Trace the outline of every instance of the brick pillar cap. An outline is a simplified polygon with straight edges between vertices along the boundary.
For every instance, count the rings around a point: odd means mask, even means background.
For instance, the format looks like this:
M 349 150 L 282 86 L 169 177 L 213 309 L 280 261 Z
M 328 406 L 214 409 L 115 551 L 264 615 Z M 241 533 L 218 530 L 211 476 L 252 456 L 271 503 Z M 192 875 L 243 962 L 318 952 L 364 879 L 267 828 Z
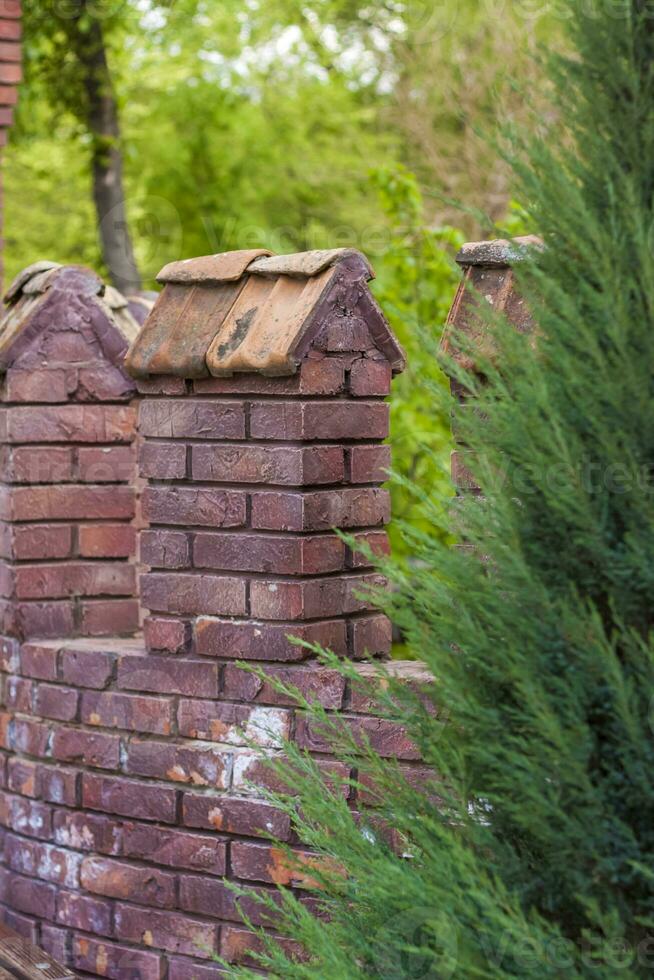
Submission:
M 113 363 L 122 367 L 126 350 L 139 332 L 139 324 L 130 310 L 129 301 L 112 287 L 106 285 L 97 274 L 85 267 L 73 265 L 65 266 L 44 259 L 31 265 L 18 274 L 5 294 L 4 301 L 8 308 L 0 319 L 0 371 L 5 371 L 34 342 L 38 335 L 50 328 L 59 312 L 65 318 L 66 308 L 76 301 L 86 306 L 87 321 L 95 333 L 106 357 Z
M 544 247 L 542 241 L 538 236 L 530 235 L 515 238 L 510 240 L 501 239 L 467 243 L 463 245 L 456 258 L 457 263 L 463 267 L 470 266 L 505 267 L 527 258 L 531 249 Z
M 239 251 L 171 263 L 157 277 L 165 286 L 126 359 L 127 370 L 137 379 L 154 375 L 169 375 L 191 378 L 230 376 L 239 372 L 258 373 L 268 376 L 293 375 L 327 321 L 339 317 L 345 330 L 357 317 L 364 320 L 374 344 L 396 373 L 404 369 L 405 356 L 367 285 L 375 275 L 366 258 L 357 250 L 344 248 L 275 256 L 265 250 Z

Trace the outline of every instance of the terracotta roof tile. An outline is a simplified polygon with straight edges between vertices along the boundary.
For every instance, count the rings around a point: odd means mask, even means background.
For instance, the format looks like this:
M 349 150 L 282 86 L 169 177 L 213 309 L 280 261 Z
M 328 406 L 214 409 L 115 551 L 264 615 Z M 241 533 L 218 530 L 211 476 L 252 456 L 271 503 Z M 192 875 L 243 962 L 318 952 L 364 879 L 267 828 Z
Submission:
M 157 277 L 157 281 L 164 283 L 190 284 L 191 283 L 209 285 L 237 281 L 242 277 L 251 263 L 260 256 L 268 256 L 272 254 L 263 248 L 254 250 L 240 250 L 214 255 L 178 261 L 170 263 L 163 268 Z
M 404 368 L 404 355 L 366 284 L 375 276 L 365 256 L 353 249 L 336 249 L 277 256 L 266 252 L 236 252 L 168 264 L 158 278 L 166 285 L 127 356 L 127 368 L 136 378 L 159 374 L 194 378 L 229 375 L 238 372 L 256 372 L 272 376 L 292 374 L 329 318 L 363 315 L 374 343 L 383 352 L 396 372 Z

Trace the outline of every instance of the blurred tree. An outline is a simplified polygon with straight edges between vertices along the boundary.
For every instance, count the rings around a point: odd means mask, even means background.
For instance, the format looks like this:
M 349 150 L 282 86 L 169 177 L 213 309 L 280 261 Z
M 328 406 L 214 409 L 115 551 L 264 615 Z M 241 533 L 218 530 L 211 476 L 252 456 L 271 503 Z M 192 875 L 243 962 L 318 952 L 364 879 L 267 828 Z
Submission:
M 126 212 L 118 105 L 108 61 L 106 34 L 117 28 L 119 15 L 95 0 L 78 0 L 65 6 L 55 0 L 42 0 L 37 4 L 27 4 L 25 12 L 27 70 L 41 79 L 47 87 L 53 109 L 68 111 L 84 125 L 90 138 L 90 158 L 93 196 L 103 259 L 114 285 L 125 291 L 141 288 L 141 283 L 133 252 Z

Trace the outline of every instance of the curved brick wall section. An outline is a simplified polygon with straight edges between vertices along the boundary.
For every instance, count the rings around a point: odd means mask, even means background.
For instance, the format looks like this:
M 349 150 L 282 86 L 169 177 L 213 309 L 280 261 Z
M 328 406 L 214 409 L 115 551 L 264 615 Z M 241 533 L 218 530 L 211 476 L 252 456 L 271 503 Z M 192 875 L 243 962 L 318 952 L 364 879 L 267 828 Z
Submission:
M 145 980 L 201 980 L 221 974 L 210 958 L 218 952 L 234 962 L 246 960 L 252 941 L 224 879 L 226 875 L 247 887 L 273 890 L 275 882 L 292 882 L 282 859 L 263 838 L 270 832 L 289 841 L 288 819 L 259 798 L 249 782 L 269 785 L 269 777 L 245 737 L 273 751 L 277 734 L 291 734 L 314 751 L 325 770 L 347 773 L 283 697 L 237 669 L 227 657 L 151 656 L 133 639 L 100 644 L 80 639 L 64 645 L 57 641 L 24 644 L 20 653 L 5 651 L 5 712 L 2 716 L 2 770 L 5 789 L 0 795 L 0 822 L 4 828 L 4 867 L 0 879 L 6 921 L 76 970 L 94 975 Z M 304 690 L 311 690 L 329 710 L 345 711 L 353 726 L 363 728 L 383 753 L 402 759 L 418 780 L 424 774 L 415 750 L 401 730 L 374 717 L 374 706 L 346 690 L 342 677 L 309 661 L 280 669 Z M 262 914 L 252 902 L 244 906 L 258 923 Z M 403 665 L 410 676 L 420 674 L 415 665 Z

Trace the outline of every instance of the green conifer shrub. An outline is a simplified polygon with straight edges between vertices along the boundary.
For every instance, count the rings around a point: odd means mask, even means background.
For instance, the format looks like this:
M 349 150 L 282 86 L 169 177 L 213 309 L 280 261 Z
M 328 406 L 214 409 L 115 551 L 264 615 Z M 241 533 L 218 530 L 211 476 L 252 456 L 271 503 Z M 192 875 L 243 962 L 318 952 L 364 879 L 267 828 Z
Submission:
M 393 765 L 351 743 L 337 723 L 311 705 L 303 705 L 329 730 L 342 758 L 357 766 L 358 783 L 375 784 L 378 806 L 355 818 L 337 785 L 325 785 L 313 763 L 290 745 L 284 769 L 297 794 L 280 801 L 293 815 L 301 838 L 331 861 L 318 873 L 320 919 L 288 892 L 275 928 L 304 945 L 308 957 L 297 961 L 269 942 L 259 965 L 273 977 L 400 980 L 523 977 L 641 978 L 654 970 L 654 313 L 654 5 L 646 0 L 575 0 L 565 5 L 570 53 L 549 57 L 554 124 L 510 148 L 518 193 L 546 246 L 519 263 L 519 276 L 537 323 L 537 343 L 496 321 L 498 365 L 486 364 L 487 384 L 473 386 L 478 411 L 460 413 L 461 435 L 476 455 L 473 469 L 486 500 L 468 497 L 453 511 L 427 487 L 416 488 L 432 530 L 404 530 L 419 562 L 410 579 L 391 563 L 387 569 L 399 588 L 396 599 L 380 598 L 436 679 L 426 695 L 391 686 L 384 700 L 388 714 L 404 722 L 438 777 L 430 784 L 408 786 Z M 454 550 L 443 544 L 445 531 L 455 532 L 469 547 Z

